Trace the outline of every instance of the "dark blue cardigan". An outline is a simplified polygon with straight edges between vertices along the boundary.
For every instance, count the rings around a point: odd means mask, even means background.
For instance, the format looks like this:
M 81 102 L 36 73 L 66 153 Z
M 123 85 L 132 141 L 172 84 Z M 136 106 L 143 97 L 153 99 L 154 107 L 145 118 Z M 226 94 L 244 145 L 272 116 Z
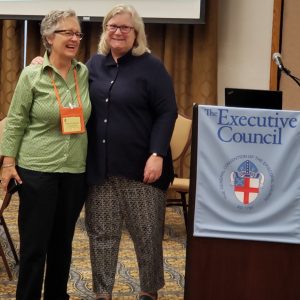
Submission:
M 88 134 L 87 178 L 90 185 L 101 183 L 108 176 L 122 176 L 142 182 L 145 164 L 150 154 L 156 152 L 164 157 L 163 173 L 160 179 L 152 185 L 165 190 L 174 176 L 171 154 L 169 145 L 177 114 L 175 95 L 171 79 L 162 63 L 156 58 L 148 53 L 138 56 L 134 56 L 129 52 L 115 62 L 110 54 L 106 56 L 100 55 L 95 55 L 91 57 L 87 64 L 89 71 L 90 96 L 92 104 L 92 113 L 87 126 Z

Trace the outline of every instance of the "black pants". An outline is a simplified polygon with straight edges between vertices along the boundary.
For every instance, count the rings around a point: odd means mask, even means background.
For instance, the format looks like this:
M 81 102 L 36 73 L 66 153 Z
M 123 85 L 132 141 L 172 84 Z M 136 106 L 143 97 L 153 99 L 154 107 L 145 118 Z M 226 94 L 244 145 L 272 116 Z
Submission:
M 62 300 L 69 299 L 67 292 L 67 285 L 72 253 L 72 241 L 76 223 L 84 202 L 86 190 L 84 174 L 54 173 L 37 172 L 21 168 L 17 168 L 23 183 L 22 187 L 19 193 L 20 199 L 19 216 L 18 221 L 20 237 L 20 266 L 16 297 L 17 300 L 40 300 L 44 275 L 45 262 L 46 266 L 44 288 L 44 300 Z

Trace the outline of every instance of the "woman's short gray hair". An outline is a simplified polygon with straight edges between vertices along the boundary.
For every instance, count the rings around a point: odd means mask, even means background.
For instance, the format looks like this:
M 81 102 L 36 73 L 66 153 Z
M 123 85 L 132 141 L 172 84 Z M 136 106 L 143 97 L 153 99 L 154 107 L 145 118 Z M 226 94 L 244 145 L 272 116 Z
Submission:
M 98 46 L 98 51 L 100 54 L 107 55 L 110 51 L 110 46 L 107 42 L 106 37 L 106 26 L 109 20 L 116 15 L 126 13 L 130 14 L 132 18 L 133 24 L 134 29 L 136 34 L 136 38 L 133 46 L 132 53 L 133 55 L 138 56 L 150 51 L 147 45 L 147 40 L 145 32 L 145 28 L 144 23 L 142 19 L 139 15 L 134 7 L 130 5 L 120 4 L 115 6 L 108 12 L 104 18 L 102 25 L 102 32 Z
M 74 17 L 77 18 L 79 24 L 79 21 L 74 10 L 70 9 L 66 10 L 54 10 L 48 13 L 43 19 L 41 23 L 40 30 L 41 35 L 43 43 L 48 53 L 52 52 L 51 51 L 51 46 L 47 40 L 47 36 L 48 37 L 54 33 L 54 31 L 58 29 L 58 23 L 63 20 L 70 17 Z

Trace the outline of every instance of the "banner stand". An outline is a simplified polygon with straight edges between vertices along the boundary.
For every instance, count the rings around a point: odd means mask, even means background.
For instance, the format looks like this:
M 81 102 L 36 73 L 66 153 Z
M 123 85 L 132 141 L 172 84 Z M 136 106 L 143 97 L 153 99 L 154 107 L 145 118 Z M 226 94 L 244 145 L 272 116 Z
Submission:
M 184 299 L 189 300 L 284 300 L 295 300 L 300 299 L 300 287 L 299 283 L 300 273 L 300 244 L 295 244 L 219 238 L 201 237 L 193 237 L 193 232 L 195 205 L 196 175 L 197 173 L 197 144 L 198 134 L 198 108 L 196 104 L 193 114 L 192 149 L 191 158 L 191 178 L 188 226 L 186 265 Z

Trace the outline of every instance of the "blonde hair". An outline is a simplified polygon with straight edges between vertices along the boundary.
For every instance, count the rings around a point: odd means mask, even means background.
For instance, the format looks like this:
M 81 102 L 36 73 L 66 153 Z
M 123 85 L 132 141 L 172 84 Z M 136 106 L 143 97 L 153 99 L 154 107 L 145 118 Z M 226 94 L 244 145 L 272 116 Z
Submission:
M 132 54 L 135 56 L 139 56 L 147 52 L 151 52 L 147 45 L 147 38 L 146 38 L 144 22 L 137 12 L 135 8 L 130 5 L 120 4 L 115 6 L 108 12 L 104 18 L 102 25 L 102 32 L 98 46 L 98 53 L 106 55 L 110 52 L 110 47 L 106 39 L 106 26 L 109 20 L 115 16 L 119 14 L 128 13 L 131 17 L 133 22 L 133 26 L 136 34 L 136 38 L 132 50 Z
M 80 25 L 80 23 L 78 18 L 76 15 L 75 11 L 71 9 L 67 9 L 69 10 L 54 10 L 48 13 L 43 19 L 41 23 L 40 29 L 40 33 L 42 38 L 43 44 L 49 54 L 51 51 L 51 46 L 48 41 L 47 38 L 48 37 L 54 33 L 54 31 L 58 29 L 58 23 L 63 20 L 70 17 L 75 17 L 77 20 Z

